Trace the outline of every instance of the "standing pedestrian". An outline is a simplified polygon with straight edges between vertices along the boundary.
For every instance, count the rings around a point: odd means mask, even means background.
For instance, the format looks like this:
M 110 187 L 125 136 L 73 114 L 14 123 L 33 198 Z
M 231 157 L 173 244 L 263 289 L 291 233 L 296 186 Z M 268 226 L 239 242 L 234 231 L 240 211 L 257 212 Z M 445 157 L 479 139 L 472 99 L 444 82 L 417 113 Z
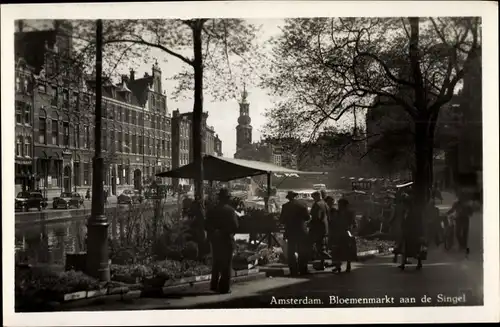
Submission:
M 296 200 L 297 192 L 289 191 L 286 197 L 289 201 L 282 206 L 280 219 L 285 228 L 285 232 L 284 237 L 287 241 L 287 252 L 288 264 L 291 276 L 296 276 L 300 274 L 307 274 L 307 228 L 306 224 L 310 217 L 306 203 Z
M 466 193 L 461 193 L 457 201 L 453 204 L 452 208 L 448 211 L 448 215 L 455 212 L 456 218 L 456 237 L 461 250 L 465 250 L 467 256 L 469 254 L 470 250 L 468 246 L 468 236 L 469 232 L 470 218 L 473 213 L 473 209 L 465 194 Z
M 220 189 L 218 196 L 218 202 L 216 206 L 210 209 L 207 213 L 206 228 L 208 238 L 211 244 L 212 252 L 212 263 L 211 290 L 223 294 L 230 293 L 231 265 L 235 244 L 234 235 L 238 228 L 238 221 L 235 209 L 229 205 L 230 195 L 228 189 Z
M 313 256 L 320 257 L 320 269 L 324 269 L 324 261 L 325 257 L 329 257 L 328 253 L 326 252 L 328 232 L 328 208 L 326 204 L 321 197 L 321 193 L 316 191 L 312 195 L 314 202 L 311 209 L 311 217 L 309 233 L 310 243 L 312 244 L 313 252 Z
M 334 224 L 335 228 L 334 239 L 336 247 L 337 260 L 340 262 L 334 271 L 339 272 L 341 271 L 341 262 L 346 260 L 346 272 L 351 272 L 351 262 L 355 260 L 357 256 L 356 245 L 356 241 L 352 233 L 352 231 L 356 225 L 355 218 L 355 213 L 350 209 L 348 200 L 343 198 L 338 201 L 338 210 L 335 216 Z

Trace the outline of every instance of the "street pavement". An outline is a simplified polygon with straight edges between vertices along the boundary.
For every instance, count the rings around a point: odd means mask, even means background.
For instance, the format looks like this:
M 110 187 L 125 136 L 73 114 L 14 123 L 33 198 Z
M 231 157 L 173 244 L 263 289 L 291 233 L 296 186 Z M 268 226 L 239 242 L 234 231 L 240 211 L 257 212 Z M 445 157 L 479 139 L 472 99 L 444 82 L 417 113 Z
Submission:
M 392 255 L 381 256 L 365 262 L 354 263 L 351 273 L 334 274 L 330 272 L 316 272 L 304 278 L 277 277 L 239 283 L 233 285 L 231 294 L 224 295 L 214 294 L 207 290 L 196 293 L 184 293 L 155 298 L 146 298 L 96 305 L 71 310 L 103 311 L 110 310 L 142 310 L 196 308 L 248 308 L 313 307 L 391 306 L 456 305 L 483 305 L 483 265 L 482 214 L 477 212 L 471 219 L 469 244 L 472 251 L 467 259 L 464 253 L 455 248 L 447 251 L 442 247 L 429 249 L 428 260 L 424 261 L 424 268 L 418 272 L 415 268 L 415 262 L 407 266 L 406 270 L 402 271 L 392 261 Z M 348 299 L 368 299 L 360 301 L 381 301 L 385 303 L 338 303 Z M 306 304 L 297 303 L 306 300 Z

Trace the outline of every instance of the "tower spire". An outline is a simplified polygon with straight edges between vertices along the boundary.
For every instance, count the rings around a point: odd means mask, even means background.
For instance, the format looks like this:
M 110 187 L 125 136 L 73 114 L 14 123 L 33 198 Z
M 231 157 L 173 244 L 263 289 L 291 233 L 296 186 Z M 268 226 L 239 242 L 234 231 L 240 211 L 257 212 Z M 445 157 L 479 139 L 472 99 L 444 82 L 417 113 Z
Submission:
M 243 87 L 242 98 L 241 102 L 243 103 L 247 103 L 246 102 L 248 95 L 247 91 L 246 90 L 246 82 L 243 82 Z

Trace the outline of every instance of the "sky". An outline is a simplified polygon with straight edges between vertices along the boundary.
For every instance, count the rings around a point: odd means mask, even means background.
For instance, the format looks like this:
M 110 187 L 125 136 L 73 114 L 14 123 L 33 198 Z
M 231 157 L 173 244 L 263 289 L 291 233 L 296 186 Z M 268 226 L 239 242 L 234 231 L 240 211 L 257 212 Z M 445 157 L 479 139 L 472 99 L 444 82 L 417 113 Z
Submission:
M 207 125 L 213 126 L 222 141 L 222 150 L 225 157 L 233 157 L 236 150 L 236 132 L 237 120 L 239 116 L 239 106 L 238 101 L 234 99 L 223 102 L 217 101 L 218 102 L 210 101 L 209 97 L 205 95 L 204 102 L 204 111 L 208 112 L 208 116 Z M 168 79 L 182 70 L 183 63 L 179 60 L 163 53 L 159 50 L 151 52 L 151 56 L 157 57 L 159 65 L 162 71 L 163 83 L 163 88 L 166 92 L 168 109 L 170 113 L 178 108 L 181 113 L 192 111 L 194 102 L 190 100 L 174 102 L 169 96 L 175 86 L 175 82 Z M 272 97 L 268 95 L 266 90 L 257 87 L 247 86 L 248 95 L 247 100 L 250 104 L 250 115 L 252 120 L 253 132 L 252 138 L 254 142 L 259 140 L 261 136 L 261 130 L 265 123 L 264 113 L 267 108 L 271 108 L 273 104 Z M 252 19 L 250 23 L 262 26 L 260 33 L 262 42 L 264 42 L 271 37 L 280 33 L 279 27 L 285 22 L 281 19 L 272 19 L 262 20 Z M 136 76 L 142 77 L 145 72 L 151 73 L 153 62 L 136 67 Z M 164 59 L 168 60 L 166 63 Z

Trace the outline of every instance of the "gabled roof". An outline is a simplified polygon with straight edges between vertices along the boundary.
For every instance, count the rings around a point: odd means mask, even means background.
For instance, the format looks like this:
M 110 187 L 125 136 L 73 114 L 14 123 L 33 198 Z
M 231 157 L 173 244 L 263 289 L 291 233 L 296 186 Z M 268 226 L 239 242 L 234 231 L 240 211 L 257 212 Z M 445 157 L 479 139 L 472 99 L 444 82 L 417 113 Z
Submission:
M 257 161 L 220 157 L 216 157 L 211 155 L 207 155 L 203 157 L 204 180 L 224 181 L 228 181 L 242 178 L 252 176 L 262 175 L 270 173 L 295 174 L 299 175 L 312 174 L 328 174 L 325 172 L 307 172 L 290 169 L 269 163 Z M 170 171 L 159 173 L 155 176 L 161 177 L 182 178 L 194 179 L 196 176 L 196 171 L 194 163 L 189 164 Z

